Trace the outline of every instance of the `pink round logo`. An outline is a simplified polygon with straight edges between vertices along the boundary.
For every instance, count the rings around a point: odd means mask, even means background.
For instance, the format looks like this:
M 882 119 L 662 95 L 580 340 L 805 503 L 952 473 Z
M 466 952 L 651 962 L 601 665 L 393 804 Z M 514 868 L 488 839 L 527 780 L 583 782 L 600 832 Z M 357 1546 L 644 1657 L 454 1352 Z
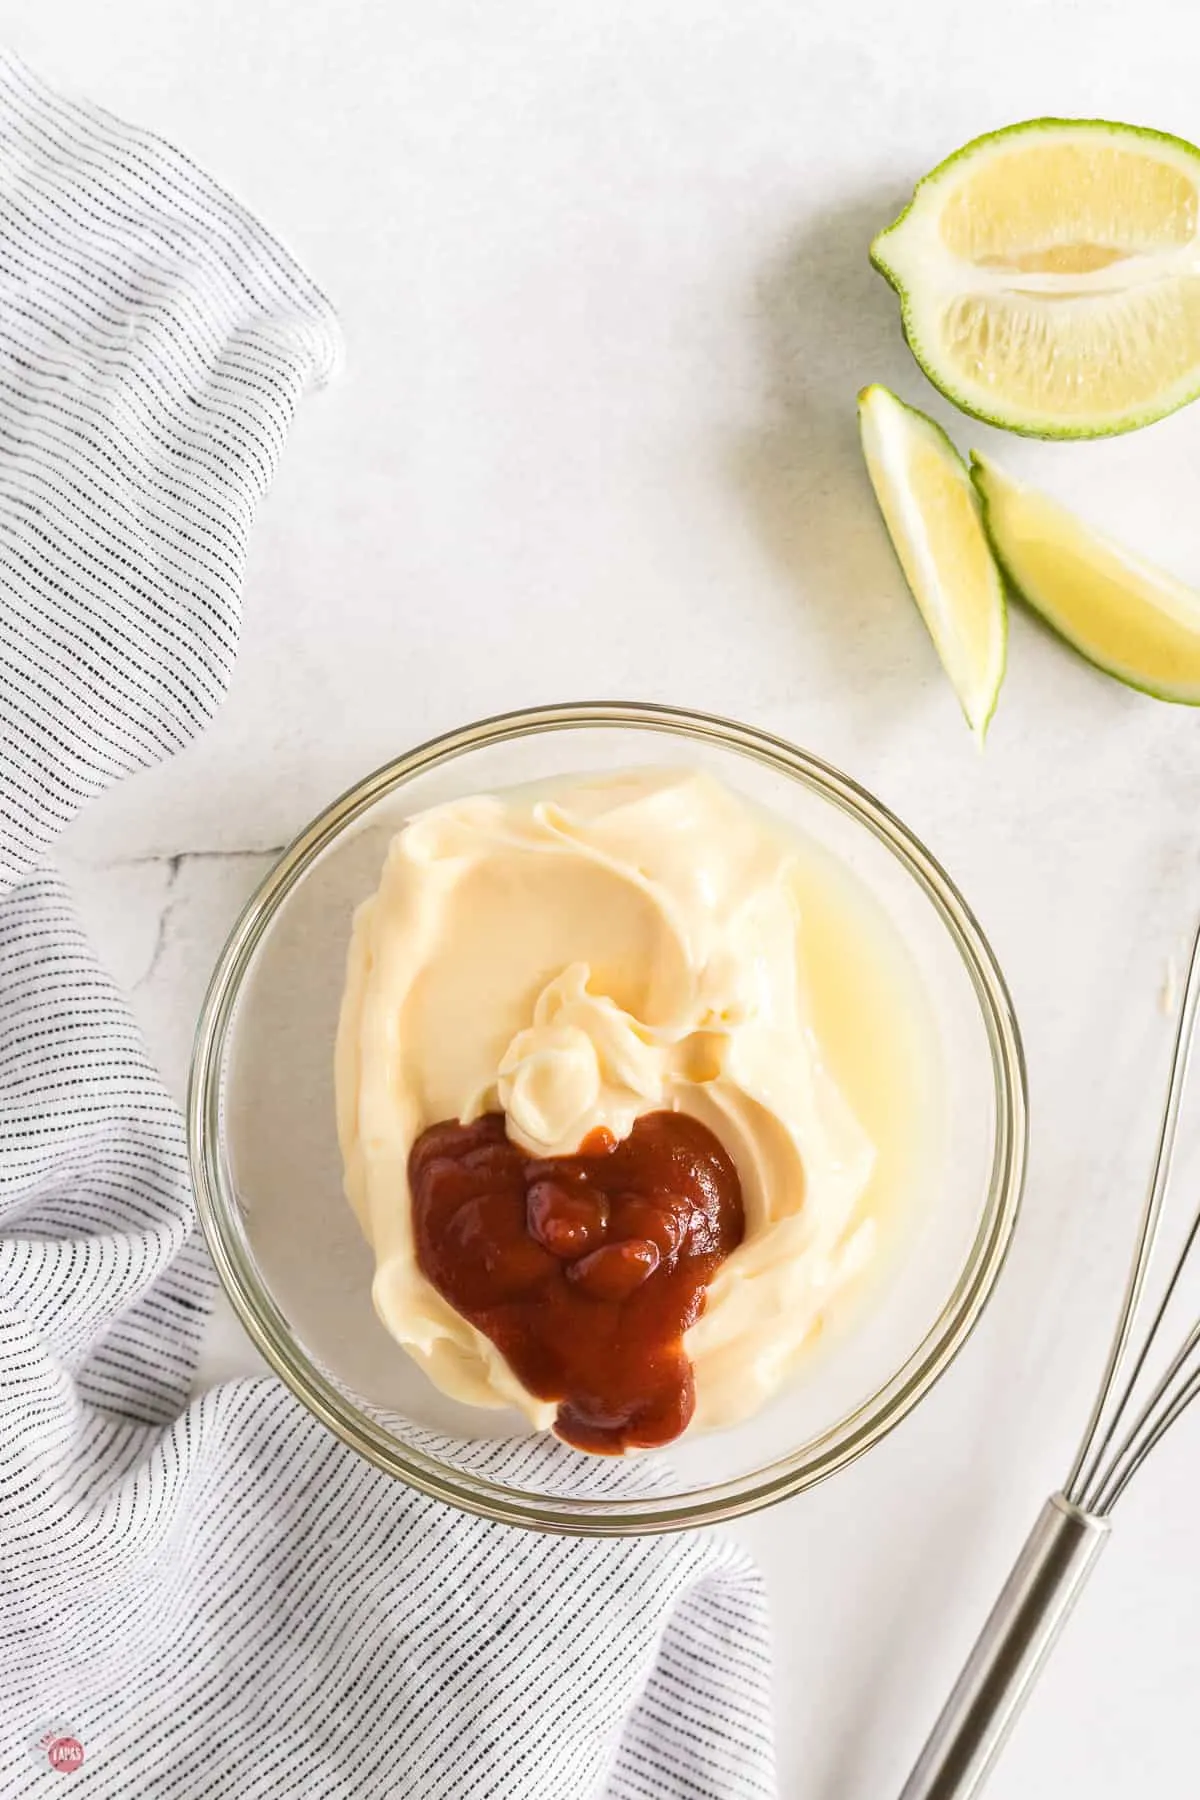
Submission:
M 84 1749 L 79 1740 L 71 1736 L 62 1736 L 54 1739 L 47 1747 L 47 1756 L 52 1767 L 65 1772 L 71 1772 L 81 1767 L 84 1761 Z

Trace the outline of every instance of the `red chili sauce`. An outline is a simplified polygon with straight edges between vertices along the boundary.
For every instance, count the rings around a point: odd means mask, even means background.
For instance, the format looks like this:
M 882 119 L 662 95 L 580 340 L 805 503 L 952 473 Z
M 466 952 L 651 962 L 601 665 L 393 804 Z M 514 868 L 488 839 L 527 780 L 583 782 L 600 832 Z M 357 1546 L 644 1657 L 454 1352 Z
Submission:
M 559 1405 L 555 1429 L 567 1442 L 593 1453 L 619 1454 L 627 1447 L 661 1445 L 682 1433 L 694 1411 L 694 1383 L 682 1336 L 703 1310 L 708 1282 L 744 1233 L 740 1182 L 731 1160 L 709 1129 L 682 1113 L 660 1112 L 641 1117 L 621 1144 L 603 1129 L 590 1134 L 576 1155 L 534 1161 L 507 1140 L 503 1114 L 491 1113 L 470 1124 L 442 1122 L 426 1130 L 413 1147 L 409 1167 L 417 1256 L 421 1270 L 447 1301 L 496 1345 L 527 1390 Z

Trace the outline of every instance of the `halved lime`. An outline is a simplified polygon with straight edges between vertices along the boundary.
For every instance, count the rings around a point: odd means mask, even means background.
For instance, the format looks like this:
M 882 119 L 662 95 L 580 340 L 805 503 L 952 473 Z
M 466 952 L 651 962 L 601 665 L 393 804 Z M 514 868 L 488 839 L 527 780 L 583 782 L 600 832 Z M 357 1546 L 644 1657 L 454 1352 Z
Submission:
M 966 465 L 942 429 L 924 414 L 904 404 L 884 386 L 864 387 L 858 401 L 863 449 L 871 481 L 901 567 L 973 731 L 981 742 L 995 708 L 1005 667 L 1007 629 L 1004 588 L 982 526 L 979 506 Z
M 1146 425 L 1200 394 L 1200 150 L 1181 138 L 1105 121 L 1042 119 L 1019 124 L 973 140 L 919 182 L 909 207 L 872 243 L 871 259 L 897 290 L 908 344 L 931 381 L 965 412 L 1020 433 L 1052 437 L 1104 436 Z
M 1123 682 L 1167 701 L 1200 705 L 1200 594 L 1091 529 L 1060 504 L 1004 474 L 989 459 L 972 455 L 972 476 L 983 503 L 985 524 L 997 557 L 1014 588 L 1059 634 L 1091 661 Z

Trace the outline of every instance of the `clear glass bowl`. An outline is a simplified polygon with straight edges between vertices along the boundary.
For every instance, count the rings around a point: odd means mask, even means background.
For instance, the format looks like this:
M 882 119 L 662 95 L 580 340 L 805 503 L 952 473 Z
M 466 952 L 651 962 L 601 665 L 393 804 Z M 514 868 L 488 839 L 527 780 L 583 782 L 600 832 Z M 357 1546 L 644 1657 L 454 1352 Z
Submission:
M 345 1443 L 410 1486 L 471 1512 L 534 1529 L 601 1535 L 648 1533 L 727 1519 L 798 1493 L 866 1452 L 916 1404 L 953 1359 L 979 1316 L 999 1273 L 1017 1213 L 1026 1152 L 1026 1093 L 1021 1043 L 1006 987 L 981 929 L 944 871 L 904 826 L 862 788 L 809 754 L 747 726 L 660 706 L 597 703 L 539 709 L 487 720 L 428 743 L 375 772 L 331 805 L 294 841 L 244 910 L 215 969 L 199 1022 L 188 1097 L 189 1148 L 200 1217 L 220 1278 L 251 1337 L 290 1389 Z M 930 1083 L 938 1088 L 943 1124 L 919 1174 L 920 1197 L 872 1289 L 774 1401 L 745 1425 L 683 1439 L 664 1452 L 617 1460 L 586 1457 L 507 1414 L 464 1407 L 437 1393 L 381 1326 L 371 1304 L 372 1257 L 342 1196 L 332 1089 L 332 1052 L 351 911 L 375 887 L 387 841 L 409 813 L 458 796 L 588 771 L 672 763 L 703 767 L 832 854 L 901 941 L 931 1025 Z

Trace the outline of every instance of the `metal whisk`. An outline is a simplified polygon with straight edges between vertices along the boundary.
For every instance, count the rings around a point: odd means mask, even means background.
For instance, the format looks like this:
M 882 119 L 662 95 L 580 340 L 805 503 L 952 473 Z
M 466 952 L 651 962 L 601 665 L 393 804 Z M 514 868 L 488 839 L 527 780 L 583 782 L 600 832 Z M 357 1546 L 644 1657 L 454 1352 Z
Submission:
M 1200 1212 L 1193 1218 L 1157 1303 L 1143 1303 L 1164 1204 L 1200 995 L 1200 929 L 1193 944 L 1181 1006 L 1155 1160 L 1123 1302 L 1100 1388 L 1076 1459 L 1064 1487 L 1046 1503 L 903 1790 L 900 1800 L 967 1800 L 979 1790 L 1108 1535 L 1113 1508 L 1163 1435 L 1200 1391 L 1200 1320 L 1194 1324 L 1157 1379 L 1151 1369 L 1158 1334 L 1200 1233 Z

